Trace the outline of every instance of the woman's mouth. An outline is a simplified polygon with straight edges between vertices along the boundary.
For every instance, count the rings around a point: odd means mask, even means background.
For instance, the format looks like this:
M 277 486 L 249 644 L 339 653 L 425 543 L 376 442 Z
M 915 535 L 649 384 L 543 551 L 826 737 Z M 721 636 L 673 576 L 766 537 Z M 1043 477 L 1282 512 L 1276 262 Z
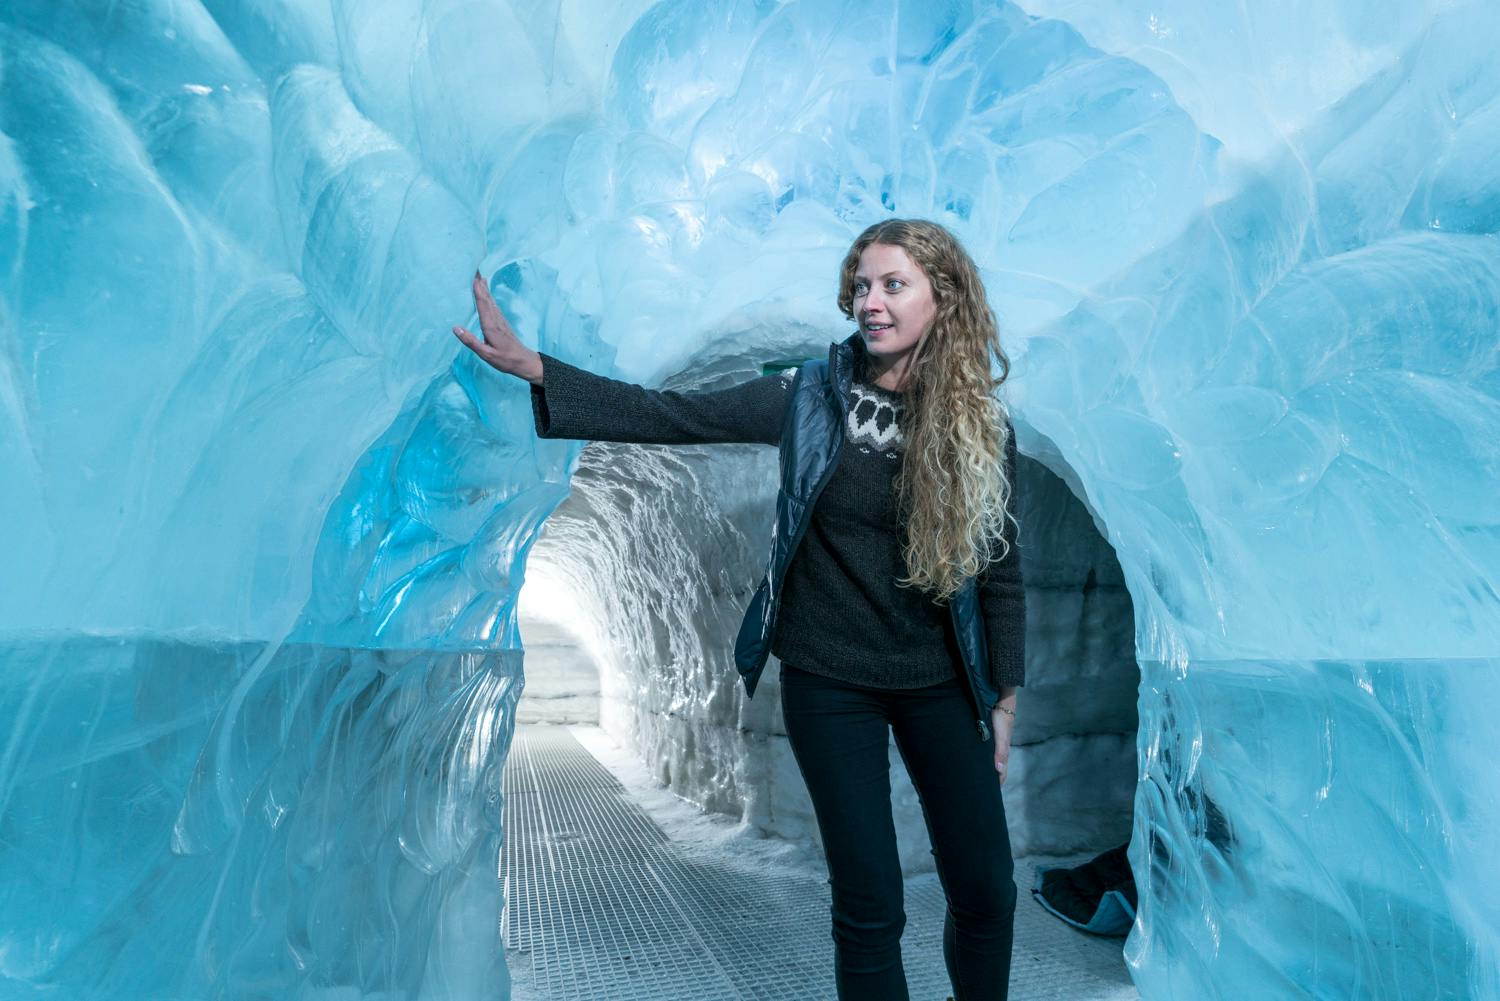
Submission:
M 879 324 L 867 323 L 865 328 L 867 333 L 875 334 L 884 332 L 890 328 L 891 324 Z

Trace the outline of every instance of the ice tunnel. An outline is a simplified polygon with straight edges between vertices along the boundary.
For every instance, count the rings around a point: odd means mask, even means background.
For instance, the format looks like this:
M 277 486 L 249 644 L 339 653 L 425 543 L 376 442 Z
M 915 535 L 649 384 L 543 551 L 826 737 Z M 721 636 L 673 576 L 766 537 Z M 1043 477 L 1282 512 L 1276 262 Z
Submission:
M 0 996 L 19 998 L 506 998 L 512 982 L 497 939 L 503 771 L 528 667 L 517 610 L 527 577 L 565 589 L 599 674 L 598 715 L 679 796 L 791 840 L 811 833 L 770 698 L 746 699 L 732 672 L 732 634 L 763 564 L 775 452 L 752 446 L 669 448 L 538 440 L 527 386 L 476 364 L 446 331 L 473 316 L 466 280 L 478 266 L 529 344 L 594 372 L 662 388 L 725 386 L 778 359 L 814 357 L 847 332 L 834 304 L 834 268 L 855 233 L 888 214 L 933 218 L 955 229 L 981 265 L 1015 368 L 1007 388 L 1021 451 L 1030 658 L 1011 799 L 1017 851 L 1129 839 L 1141 905 L 1124 954 L 1142 999 L 1500 999 L 1500 783 L 1492 724 L 1500 696 L 1500 75 L 1500 9 L 1485 1 L 1220 4 L 1073 0 L 783 0 L 8 0 L 0 20 L 0 526 Z M 910 790 L 895 805 L 916 832 Z

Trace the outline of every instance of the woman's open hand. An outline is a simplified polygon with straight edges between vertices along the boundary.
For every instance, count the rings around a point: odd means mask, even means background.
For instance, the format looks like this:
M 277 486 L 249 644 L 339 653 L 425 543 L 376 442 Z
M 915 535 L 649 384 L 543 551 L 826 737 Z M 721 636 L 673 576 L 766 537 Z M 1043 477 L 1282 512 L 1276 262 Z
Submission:
M 516 336 L 510 324 L 495 302 L 481 274 L 477 270 L 471 283 L 482 334 L 482 339 L 460 326 L 451 328 L 461 342 L 486 363 L 499 371 L 526 379 L 535 384 L 541 384 L 543 366 L 539 353 L 526 347 Z

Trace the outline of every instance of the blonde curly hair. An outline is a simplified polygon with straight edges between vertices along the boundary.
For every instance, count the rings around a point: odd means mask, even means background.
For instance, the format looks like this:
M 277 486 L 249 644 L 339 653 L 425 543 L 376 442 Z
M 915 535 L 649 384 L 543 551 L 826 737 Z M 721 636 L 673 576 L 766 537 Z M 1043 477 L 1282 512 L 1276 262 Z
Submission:
M 842 264 L 837 305 L 853 320 L 854 279 L 862 252 L 873 243 L 899 247 L 922 269 L 932 286 L 937 313 L 913 353 L 908 367 L 901 425 L 906 444 L 903 465 L 894 482 L 903 531 L 902 547 L 908 575 L 896 583 L 921 588 L 939 602 L 948 600 L 967 579 L 1010 551 L 1003 532 L 1014 487 L 1006 478 L 1004 456 L 1011 429 L 1008 411 L 996 392 L 1009 375 L 1010 363 L 1000 344 L 997 323 L 975 263 L 952 233 L 937 223 L 915 219 L 887 219 L 870 226 L 853 242 Z M 1001 374 L 994 376 L 993 357 Z

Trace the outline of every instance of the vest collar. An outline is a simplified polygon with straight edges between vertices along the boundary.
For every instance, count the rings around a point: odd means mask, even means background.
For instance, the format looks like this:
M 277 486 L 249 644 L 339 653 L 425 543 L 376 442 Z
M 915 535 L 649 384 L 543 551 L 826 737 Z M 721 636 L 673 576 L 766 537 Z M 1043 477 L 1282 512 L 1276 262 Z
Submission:
M 867 348 L 860 332 L 857 330 L 842 342 L 831 343 L 829 351 L 829 369 L 831 380 L 837 388 L 840 400 L 845 398 L 850 389 L 854 374 L 867 358 Z

